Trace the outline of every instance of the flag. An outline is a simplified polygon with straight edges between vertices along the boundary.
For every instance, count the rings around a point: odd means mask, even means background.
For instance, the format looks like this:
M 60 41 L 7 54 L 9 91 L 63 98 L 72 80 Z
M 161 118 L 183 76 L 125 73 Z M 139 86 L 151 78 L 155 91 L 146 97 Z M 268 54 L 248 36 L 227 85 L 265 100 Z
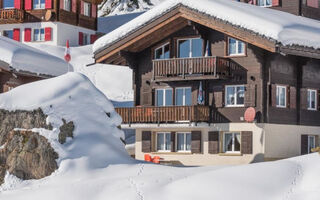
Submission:
M 71 59 L 70 51 L 69 44 L 69 40 L 67 40 L 66 45 L 65 53 L 64 57 L 65 61 L 69 63 Z
M 206 42 L 206 46 L 205 57 L 213 56 L 212 55 L 210 46 L 210 42 L 208 41 Z
M 204 103 L 204 96 L 202 86 L 202 82 L 200 81 L 199 89 L 198 96 L 198 103 L 199 105 L 203 105 Z

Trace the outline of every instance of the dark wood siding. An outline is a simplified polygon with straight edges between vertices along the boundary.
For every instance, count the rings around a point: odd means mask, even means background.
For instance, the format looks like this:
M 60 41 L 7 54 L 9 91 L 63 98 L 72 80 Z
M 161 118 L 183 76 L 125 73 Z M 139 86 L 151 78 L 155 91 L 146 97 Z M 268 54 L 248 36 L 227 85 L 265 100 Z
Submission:
M 207 133 L 209 134 L 208 136 L 209 142 L 208 140 L 209 144 L 208 151 L 210 154 L 218 154 L 219 152 L 219 145 L 220 147 L 219 140 L 219 133 L 218 131 L 215 131 Z
M 142 131 L 142 152 L 147 153 L 151 152 L 151 146 L 152 148 L 151 139 L 151 131 Z
M 253 132 L 251 131 L 242 131 L 241 134 L 241 153 L 244 154 L 252 154 L 253 152 Z
M 194 153 L 198 154 L 202 152 L 202 147 L 201 142 L 202 144 L 201 137 L 201 131 L 192 131 L 191 134 L 191 152 Z
M 301 155 L 308 154 L 308 135 L 301 135 Z

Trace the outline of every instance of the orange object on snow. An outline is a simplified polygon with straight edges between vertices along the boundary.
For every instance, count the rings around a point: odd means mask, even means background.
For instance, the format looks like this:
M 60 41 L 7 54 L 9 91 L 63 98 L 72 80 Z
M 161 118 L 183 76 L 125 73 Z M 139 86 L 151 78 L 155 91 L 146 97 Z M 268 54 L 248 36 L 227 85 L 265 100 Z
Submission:
M 153 163 L 160 164 L 160 157 L 159 156 L 155 156 L 152 160 Z
M 152 162 L 152 156 L 151 158 L 150 154 L 145 154 L 144 157 L 145 161 L 150 162 Z

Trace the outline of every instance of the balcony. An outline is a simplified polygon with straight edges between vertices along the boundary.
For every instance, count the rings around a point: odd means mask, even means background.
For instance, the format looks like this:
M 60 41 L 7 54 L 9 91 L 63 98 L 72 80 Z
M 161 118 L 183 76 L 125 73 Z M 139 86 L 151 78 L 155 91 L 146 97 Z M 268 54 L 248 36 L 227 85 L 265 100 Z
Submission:
M 23 22 L 24 18 L 24 10 L 14 9 L 0 9 L 0 24 L 15 23 L 19 23 Z
M 157 60 L 153 60 L 153 81 L 173 81 L 192 80 L 215 79 L 226 79 L 232 76 L 234 71 L 238 70 L 242 67 L 231 60 L 232 59 L 227 58 L 211 56 L 212 57 L 183 58 L 178 58 Z
M 121 116 L 124 124 L 141 123 L 163 123 L 186 122 L 209 122 L 210 118 L 210 110 L 208 106 L 196 105 L 198 106 L 179 106 L 157 107 L 144 107 L 122 108 L 116 108 L 116 112 Z

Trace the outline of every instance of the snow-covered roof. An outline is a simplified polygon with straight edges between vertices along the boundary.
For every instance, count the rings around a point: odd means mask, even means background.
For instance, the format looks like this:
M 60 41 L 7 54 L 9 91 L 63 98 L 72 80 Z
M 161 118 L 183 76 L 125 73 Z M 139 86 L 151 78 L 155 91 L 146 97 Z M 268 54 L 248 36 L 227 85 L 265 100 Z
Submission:
M 235 26 L 240 27 L 277 42 L 285 46 L 294 45 L 308 47 L 316 49 L 320 49 L 320 22 L 310 19 L 271 9 L 269 9 L 229 0 L 167 0 L 150 10 L 108 34 L 98 39 L 93 46 L 94 54 L 122 39 L 131 33 L 135 32 L 145 25 L 160 17 L 181 4 L 186 7 L 209 16 L 210 17 L 224 21 Z
M 8 65 L 8 70 L 13 70 L 19 72 L 28 73 L 37 75 L 42 76 L 58 76 L 64 74 L 68 71 L 68 64 L 64 60 L 37 49 L 5 37 L 0 36 L 0 60 Z

